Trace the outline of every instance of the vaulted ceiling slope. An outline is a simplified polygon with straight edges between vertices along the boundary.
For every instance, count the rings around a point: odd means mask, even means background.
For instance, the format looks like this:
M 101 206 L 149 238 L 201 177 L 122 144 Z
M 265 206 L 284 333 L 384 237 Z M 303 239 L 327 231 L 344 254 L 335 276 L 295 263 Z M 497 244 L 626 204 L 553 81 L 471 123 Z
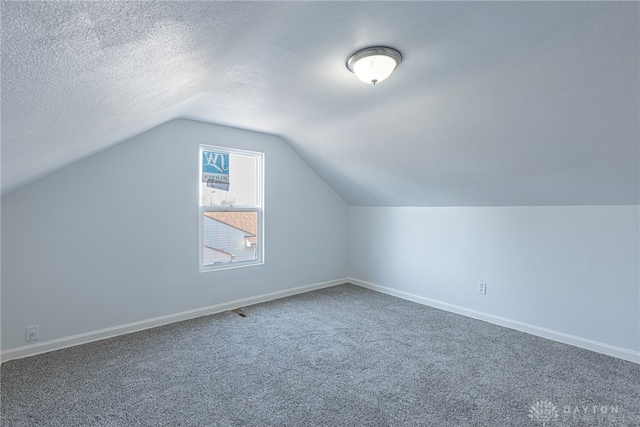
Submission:
M 351 205 L 449 206 L 640 204 L 640 89 L 639 2 L 121 2 L 6 2 L 2 2 L 2 187 L 4 195 L 176 116 L 280 135 Z M 402 51 L 404 61 L 390 78 L 374 87 L 360 82 L 344 67 L 349 54 L 369 45 L 389 45 Z

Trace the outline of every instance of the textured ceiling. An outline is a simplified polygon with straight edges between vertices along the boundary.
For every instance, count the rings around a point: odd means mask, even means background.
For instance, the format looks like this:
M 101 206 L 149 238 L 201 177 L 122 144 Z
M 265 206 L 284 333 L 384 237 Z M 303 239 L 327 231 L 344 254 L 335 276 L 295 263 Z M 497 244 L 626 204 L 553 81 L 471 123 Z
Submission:
M 2 190 L 5 195 L 53 172 L 172 118 L 184 117 L 280 135 L 350 204 L 422 206 L 640 204 L 640 59 L 639 2 L 629 2 L 164 2 L 2 2 Z M 347 56 L 360 48 L 377 44 L 389 45 L 403 52 L 403 63 L 389 79 L 374 87 L 360 82 L 344 67 Z

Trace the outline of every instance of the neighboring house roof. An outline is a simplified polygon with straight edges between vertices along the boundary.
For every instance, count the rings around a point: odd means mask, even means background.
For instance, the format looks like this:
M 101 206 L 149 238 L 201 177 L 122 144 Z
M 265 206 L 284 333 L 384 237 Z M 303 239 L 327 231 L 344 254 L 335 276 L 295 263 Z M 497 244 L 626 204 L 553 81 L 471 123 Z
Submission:
M 205 212 L 204 215 L 213 219 L 221 222 L 248 233 L 253 237 L 257 236 L 257 212 Z

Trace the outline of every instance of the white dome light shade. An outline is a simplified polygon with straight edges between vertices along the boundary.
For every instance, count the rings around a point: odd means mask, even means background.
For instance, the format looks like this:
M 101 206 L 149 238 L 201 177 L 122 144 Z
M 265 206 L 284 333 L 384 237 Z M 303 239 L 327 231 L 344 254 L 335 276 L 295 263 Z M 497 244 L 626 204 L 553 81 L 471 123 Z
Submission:
M 353 72 L 359 79 L 366 83 L 375 84 L 384 80 L 389 77 L 397 65 L 396 61 L 388 56 L 380 55 L 372 55 L 361 59 L 354 64 L 353 65 Z
M 372 47 L 361 50 L 353 54 L 349 59 L 347 63 L 347 68 L 355 74 L 361 81 L 374 85 L 388 78 L 402 60 L 402 56 L 397 50 L 387 47 L 382 47 Z

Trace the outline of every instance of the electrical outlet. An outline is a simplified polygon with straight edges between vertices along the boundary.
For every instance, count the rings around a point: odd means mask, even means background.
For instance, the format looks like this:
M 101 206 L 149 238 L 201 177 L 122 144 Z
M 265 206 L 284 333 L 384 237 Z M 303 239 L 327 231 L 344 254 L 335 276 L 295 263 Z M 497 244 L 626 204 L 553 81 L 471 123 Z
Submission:
M 486 283 L 478 283 L 478 293 L 482 295 L 486 295 Z
M 39 340 L 39 325 L 32 325 L 34 326 L 30 326 L 26 327 L 26 342 L 36 341 Z

